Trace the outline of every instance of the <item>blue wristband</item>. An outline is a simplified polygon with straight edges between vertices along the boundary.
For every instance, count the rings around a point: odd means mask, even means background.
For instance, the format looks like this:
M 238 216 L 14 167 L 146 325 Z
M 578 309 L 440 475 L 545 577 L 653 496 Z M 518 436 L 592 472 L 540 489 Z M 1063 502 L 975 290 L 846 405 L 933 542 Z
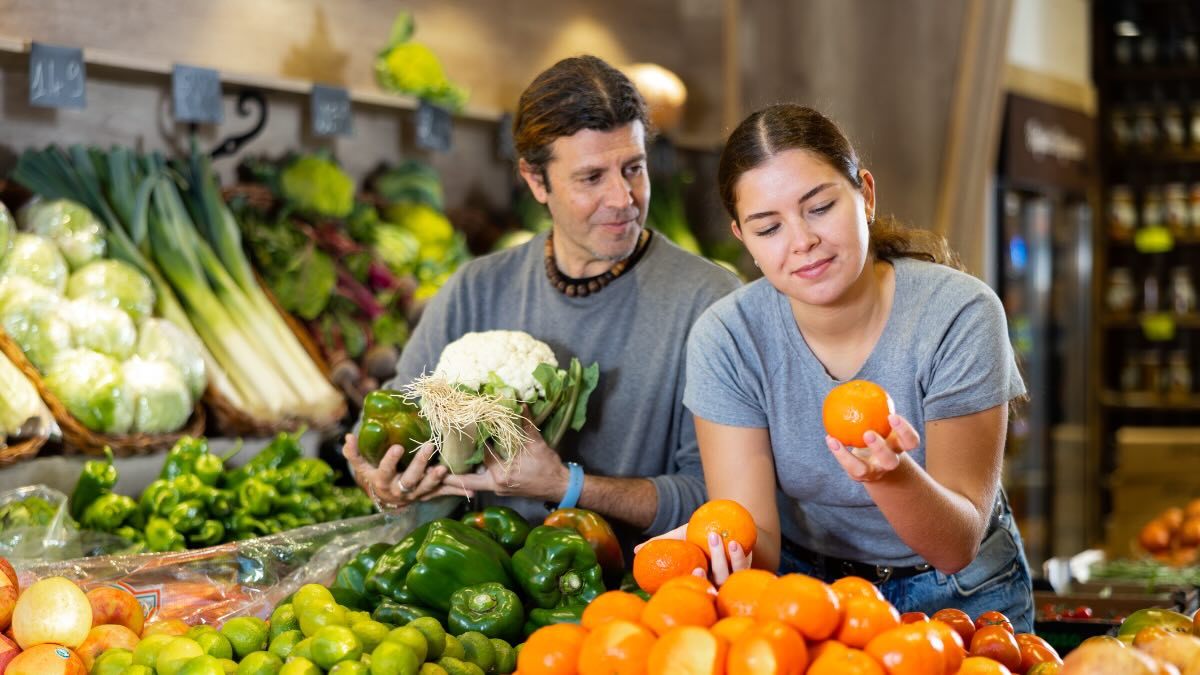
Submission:
M 569 470 L 569 481 L 566 491 L 562 500 L 558 505 L 559 509 L 575 507 L 581 494 L 584 481 L 584 472 L 582 467 L 578 463 L 572 462 L 567 462 L 566 465 Z

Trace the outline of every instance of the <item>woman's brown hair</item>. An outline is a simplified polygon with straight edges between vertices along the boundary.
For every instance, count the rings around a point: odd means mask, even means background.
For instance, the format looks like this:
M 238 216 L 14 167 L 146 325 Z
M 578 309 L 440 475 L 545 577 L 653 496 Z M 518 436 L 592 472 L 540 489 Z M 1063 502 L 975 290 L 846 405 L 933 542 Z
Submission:
M 727 140 L 719 161 L 718 180 L 721 200 L 733 219 L 737 222 L 736 199 L 736 185 L 741 176 L 782 152 L 790 150 L 804 150 L 819 157 L 837 170 L 857 189 L 863 189 L 860 160 L 849 140 L 833 121 L 814 109 L 796 104 L 776 104 L 753 113 L 736 128 Z M 961 263 L 942 236 L 928 230 L 906 227 L 890 215 L 874 218 L 870 226 L 869 248 L 877 259 L 886 260 L 902 257 L 918 259 L 963 269 Z

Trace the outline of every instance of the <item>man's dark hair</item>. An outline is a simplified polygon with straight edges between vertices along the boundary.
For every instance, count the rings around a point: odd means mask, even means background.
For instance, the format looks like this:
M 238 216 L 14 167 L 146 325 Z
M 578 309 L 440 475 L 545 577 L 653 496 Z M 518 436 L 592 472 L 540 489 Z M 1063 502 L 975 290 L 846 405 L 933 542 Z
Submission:
M 585 55 L 563 59 L 537 76 L 521 95 L 513 122 L 513 133 L 517 154 L 541 174 L 548 190 L 546 167 L 551 158 L 551 144 L 559 137 L 570 136 L 583 129 L 610 131 L 639 120 L 650 132 L 645 102 L 635 86 L 623 73 L 595 56 Z

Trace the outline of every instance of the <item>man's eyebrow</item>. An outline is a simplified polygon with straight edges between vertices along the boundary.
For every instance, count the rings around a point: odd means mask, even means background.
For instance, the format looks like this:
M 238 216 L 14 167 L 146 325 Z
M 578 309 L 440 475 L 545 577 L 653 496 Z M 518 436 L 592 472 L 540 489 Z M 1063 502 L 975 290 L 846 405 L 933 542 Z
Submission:
M 803 195 L 798 201 L 798 203 L 803 203 L 825 189 L 834 185 L 832 182 L 825 182 L 813 188 Z M 743 222 L 749 222 L 756 219 L 765 218 L 776 215 L 776 211 L 765 211 L 752 214 L 746 217 Z
M 606 170 L 605 166 L 594 165 L 596 166 L 585 166 L 571 173 L 571 177 L 580 177 L 596 173 L 602 173 Z M 644 162 L 648 156 L 645 153 L 641 153 L 624 161 L 621 166 L 626 167 L 632 164 Z

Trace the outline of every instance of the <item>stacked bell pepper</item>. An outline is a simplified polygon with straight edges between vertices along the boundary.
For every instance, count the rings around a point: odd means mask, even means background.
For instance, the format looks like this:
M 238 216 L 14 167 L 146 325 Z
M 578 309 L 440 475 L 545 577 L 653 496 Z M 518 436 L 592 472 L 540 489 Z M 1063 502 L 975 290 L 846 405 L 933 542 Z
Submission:
M 418 408 L 406 400 L 401 392 L 390 390 L 378 390 L 370 393 L 365 397 L 363 405 L 363 420 L 358 432 L 357 447 L 361 455 L 372 465 L 377 466 L 385 453 L 392 445 L 402 445 L 407 451 L 400 461 L 400 468 L 406 467 L 417 447 L 431 437 L 429 423 L 419 415 Z
M 224 465 L 237 451 L 223 457 L 210 453 L 206 439 L 183 437 L 167 454 L 159 478 L 147 486 L 138 500 L 111 492 L 117 478 L 110 454 L 105 462 L 89 461 L 85 465 L 71 500 L 71 511 L 80 513 L 79 520 L 83 528 L 117 534 L 153 552 L 185 550 L 272 534 L 310 524 L 369 514 L 374 510 L 371 501 L 360 489 L 334 487 L 335 474 L 323 460 L 302 458 L 297 434 L 282 433 L 243 467 L 227 472 Z

